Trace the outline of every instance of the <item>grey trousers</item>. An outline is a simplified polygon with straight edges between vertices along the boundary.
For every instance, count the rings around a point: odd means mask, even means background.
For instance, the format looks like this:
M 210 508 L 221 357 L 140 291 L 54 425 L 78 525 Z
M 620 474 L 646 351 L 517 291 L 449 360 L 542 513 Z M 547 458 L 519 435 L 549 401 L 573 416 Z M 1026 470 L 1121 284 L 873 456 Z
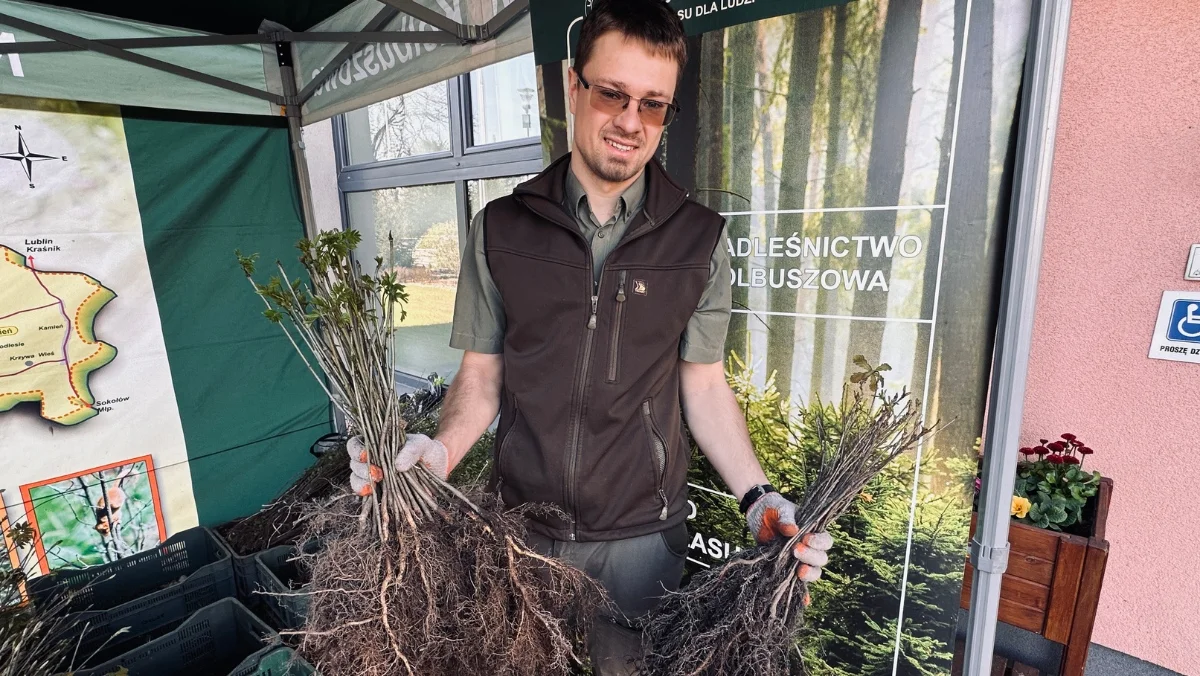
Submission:
M 641 637 L 640 622 L 666 592 L 677 590 L 681 582 L 687 550 L 688 539 L 686 525 L 682 523 L 666 531 L 622 540 L 595 542 L 574 542 L 553 540 L 530 532 L 527 543 L 541 554 L 558 558 L 580 568 L 602 584 L 620 612 L 618 617 L 607 615 L 596 618 L 590 638 L 592 665 L 596 676 L 628 676 L 638 673 L 637 660 L 641 653 Z

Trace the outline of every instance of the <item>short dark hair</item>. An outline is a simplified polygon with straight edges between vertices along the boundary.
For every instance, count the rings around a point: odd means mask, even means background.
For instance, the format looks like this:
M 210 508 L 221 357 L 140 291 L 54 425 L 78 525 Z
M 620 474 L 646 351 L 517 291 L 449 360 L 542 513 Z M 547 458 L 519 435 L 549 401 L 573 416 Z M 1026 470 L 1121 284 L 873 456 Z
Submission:
M 688 59 L 687 41 L 682 22 L 675 11 L 663 0 L 596 0 L 591 10 L 582 22 L 574 67 L 576 73 L 580 73 L 592 54 L 595 42 L 602 36 L 613 31 L 619 32 L 627 38 L 642 42 L 654 55 L 670 57 L 677 62 L 681 78 Z

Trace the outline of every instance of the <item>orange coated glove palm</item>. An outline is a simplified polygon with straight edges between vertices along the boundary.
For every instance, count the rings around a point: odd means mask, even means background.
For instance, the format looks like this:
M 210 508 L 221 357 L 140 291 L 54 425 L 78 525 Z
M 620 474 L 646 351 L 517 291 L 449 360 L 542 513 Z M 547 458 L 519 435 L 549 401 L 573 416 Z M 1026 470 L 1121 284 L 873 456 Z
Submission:
M 448 453 L 444 445 L 439 441 L 420 434 L 409 434 L 404 446 L 397 454 L 394 461 L 396 470 L 406 472 L 419 462 L 440 478 L 446 478 L 448 471 Z M 369 464 L 367 450 L 361 438 L 356 436 L 349 439 L 346 448 L 350 457 L 351 479 L 351 488 L 357 495 L 366 496 L 372 493 L 374 484 L 383 478 L 381 467 Z
M 764 494 L 747 511 L 747 525 L 759 543 L 766 544 L 778 538 L 792 538 L 800 532 L 795 519 L 796 505 L 777 492 Z M 820 578 L 822 567 L 828 563 L 828 552 L 833 543 L 832 538 L 827 532 L 806 534 L 793 548 L 793 554 L 801 563 L 797 570 L 797 577 L 806 582 L 813 582 Z

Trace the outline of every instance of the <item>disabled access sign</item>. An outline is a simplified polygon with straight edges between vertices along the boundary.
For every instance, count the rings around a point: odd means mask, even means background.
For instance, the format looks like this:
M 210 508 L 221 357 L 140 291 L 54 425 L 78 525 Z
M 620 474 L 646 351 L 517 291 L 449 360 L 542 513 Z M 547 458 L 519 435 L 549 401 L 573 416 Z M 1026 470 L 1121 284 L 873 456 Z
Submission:
M 1182 292 L 1166 291 L 1163 295 L 1149 355 L 1152 358 L 1196 363 L 1200 363 L 1200 291 Z

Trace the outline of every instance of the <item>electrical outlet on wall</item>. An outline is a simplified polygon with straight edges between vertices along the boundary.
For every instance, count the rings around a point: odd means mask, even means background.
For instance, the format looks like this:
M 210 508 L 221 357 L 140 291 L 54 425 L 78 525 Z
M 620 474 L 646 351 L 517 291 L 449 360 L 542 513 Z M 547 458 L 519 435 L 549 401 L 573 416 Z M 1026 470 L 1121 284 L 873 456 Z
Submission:
M 1200 243 L 1192 245 L 1187 267 L 1185 274 L 1185 279 L 1195 281 L 1200 281 Z

